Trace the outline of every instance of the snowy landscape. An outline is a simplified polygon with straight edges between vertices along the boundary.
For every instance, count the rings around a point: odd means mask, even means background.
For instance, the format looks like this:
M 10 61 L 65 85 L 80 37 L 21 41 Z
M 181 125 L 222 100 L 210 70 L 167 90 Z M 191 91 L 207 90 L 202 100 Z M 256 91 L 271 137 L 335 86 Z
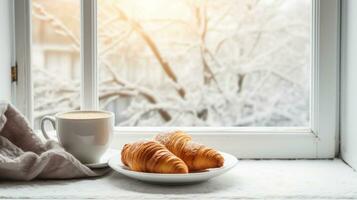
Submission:
M 100 108 L 114 112 L 117 126 L 276 126 L 307 127 L 310 121 L 310 85 L 311 67 L 310 63 L 311 45 L 311 20 L 312 4 L 311 0 L 129 0 L 98 0 L 98 71 Z M 67 110 L 80 109 L 80 5 L 79 0 L 62 0 L 58 1 L 32 0 L 32 32 L 33 44 L 32 63 L 35 123 L 45 115 Z

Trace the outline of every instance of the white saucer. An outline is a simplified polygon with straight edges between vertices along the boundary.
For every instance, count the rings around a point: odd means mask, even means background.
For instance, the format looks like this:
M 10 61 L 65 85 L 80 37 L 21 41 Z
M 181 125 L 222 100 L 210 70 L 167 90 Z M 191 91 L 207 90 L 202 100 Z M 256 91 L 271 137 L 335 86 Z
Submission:
M 237 158 L 227 153 L 220 152 L 223 156 L 225 160 L 223 167 L 209 169 L 205 171 L 185 174 L 171 174 L 149 173 L 132 171 L 121 162 L 120 154 L 111 157 L 108 164 L 114 170 L 122 174 L 135 179 L 142 181 L 163 184 L 187 184 L 204 181 L 222 174 L 226 172 L 235 166 L 238 162 Z
M 108 162 L 111 157 L 120 156 L 120 151 L 116 149 L 108 149 L 103 155 L 98 163 L 92 163 L 86 164 L 84 165 L 92 169 L 103 168 L 108 167 Z

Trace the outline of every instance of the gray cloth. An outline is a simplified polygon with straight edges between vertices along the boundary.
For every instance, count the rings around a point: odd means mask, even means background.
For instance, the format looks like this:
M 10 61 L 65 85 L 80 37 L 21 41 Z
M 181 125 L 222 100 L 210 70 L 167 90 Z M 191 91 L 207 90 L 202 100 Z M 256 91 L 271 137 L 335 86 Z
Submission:
M 36 178 L 43 179 L 63 179 L 89 177 L 93 177 L 103 175 L 109 171 L 109 169 L 103 169 L 94 171 L 82 164 L 74 157 L 63 149 L 56 141 L 50 140 L 45 143 L 35 134 L 22 114 L 10 104 L 0 101 L 0 179 L 23 180 L 31 180 Z

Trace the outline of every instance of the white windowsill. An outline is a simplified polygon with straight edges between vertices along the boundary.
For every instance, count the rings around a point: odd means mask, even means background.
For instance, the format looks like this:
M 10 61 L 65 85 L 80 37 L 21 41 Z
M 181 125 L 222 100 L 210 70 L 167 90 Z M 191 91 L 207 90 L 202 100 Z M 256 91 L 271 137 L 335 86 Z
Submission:
M 152 185 L 127 178 L 116 173 L 113 173 L 105 177 L 94 179 L 51 181 L 17 182 L 0 182 L 0 198 L 39 198 L 52 199 L 59 198 L 74 199 L 99 198 L 128 199 L 196 199 L 200 198 L 205 199 L 229 199 L 233 198 L 240 199 L 258 198 L 297 199 L 357 199 L 357 173 L 339 159 L 333 160 L 262 160 L 258 161 L 248 160 L 243 160 L 231 171 L 221 176 L 200 184 L 184 186 L 164 186 Z
M 319 139 L 307 129 L 303 128 L 265 128 L 261 129 L 257 128 L 240 128 L 239 131 L 231 131 L 230 129 L 222 130 L 195 128 L 190 127 L 186 129 L 176 128 L 168 128 L 168 130 L 186 130 L 192 137 L 194 141 L 233 155 L 239 158 L 250 159 L 288 159 L 292 158 L 307 159 L 313 159 L 317 158 L 317 148 L 316 143 Z M 150 128 L 139 128 L 116 128 L 114 131 L 113 139 L 111 143 L 111 148 L 117 149 L 121 149 L 124 144 L 134 142 L 140 140 L 152 139 L 158 132 L 165 130 L 165 129 L 158 130 Z M 55 131 L 48 131 L 48 133 L 51 138 L 56 140 L 57 136 Z M 36 130 L 38 136 L 45 140 L 40 130 Z M 322 158 L 332 158 L 336 156 L 333 152 L 331 155 L 325 156 Z

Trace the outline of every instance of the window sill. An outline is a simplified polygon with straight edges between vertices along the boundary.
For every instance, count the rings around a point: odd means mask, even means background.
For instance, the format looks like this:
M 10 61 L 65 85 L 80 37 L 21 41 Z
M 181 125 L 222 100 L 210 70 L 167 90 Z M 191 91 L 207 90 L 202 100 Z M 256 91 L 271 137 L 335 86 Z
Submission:
M 172 186 L 168 187 L 148 184 L 136 181 L 115 173 L 102 178 L 92 179 L 53 181 L 11 182 L 0 182 L 0 198 L 44 198 L 48 199 L 63 198 L 73 199 L 88 198 L 139 199 L 186 199 L 195 199 L 200 198 L 209 199 L 238 198 L 247 199 L 251 198 L 306 199 L 333 199 L 348 198 L 353 199 L 357 198 L 357 173 L 339 159 L 333 160 L 262 160 L 258 161 L 248 160 L 243 160 L 231 171 L 221 176 L 200 184 L 184 186 Z
M 210 132 L 205 130 L 193 129 L 193 131 L 188 131 L 196 142 L 204 144 L 208 146 L 233 155 L 239 158 L 250 159 L 289 159 L 294 158 L 305 159 L 328 158 L 334 158 L 335 156 L 334 152 L 324 156 L 320 157 L 317 156 L 316 144 L 318 139 L 315 135 L 305 129 L 283 129 L 271 129 L 271 131 L 259 131 L 259 129 L 253 129 L 250 131 L 243 130 L 234 133 L 227 131 L 212 131 Z M 159 131 L 146 131 L 151 129 L 148 128 L 121 129 L 123 128 L 114 130 L 113 141 L 112 139 L 111 148 L 120 149 L 124 144 L 146 139 L 152 139 Z M 55 131 L 49 131 L 50 138 L 56 138 L 56 134 Z M 37 134 L 43 139 L 42 133 L 38 129 Z M 172 131 L 176 129 L 168 129 Z

